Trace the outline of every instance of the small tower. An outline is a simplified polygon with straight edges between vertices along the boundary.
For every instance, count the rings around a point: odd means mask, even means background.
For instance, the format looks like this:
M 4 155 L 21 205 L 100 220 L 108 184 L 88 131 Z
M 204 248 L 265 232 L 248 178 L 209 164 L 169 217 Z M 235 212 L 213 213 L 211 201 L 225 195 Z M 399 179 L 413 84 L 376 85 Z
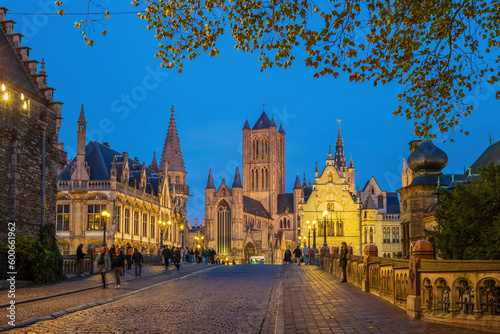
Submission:
M 354 195 L 356 194 L 355 179 L 355 170 L 352 158 L 351 156 L 349 165 L 345 174 L 346 182 L 347 182 L 349 187 L 349 192 L 352 194 L 350 195 Z
M 77 138 L 77 154 L 75 164 L 72 171 L 71 178 L 73 180 L 89 180 L 90 178 L 88 167 L 85 160 L 86 136 L 86 122 L 84 112 L 84 107 L 82 103 L 80 116 L 78 121 Z
M 411 169 L 408 166 L 405 159 L 403 160 L 402 179 L 402 186 L 403 188 L 406 187 L 411 184 L 411 183 L 413 179 L 413 173 Z
M 148 166 L 148 168 L 152 170 L 157 173 L 158 173 L 158 166 L 156 156 L 156 151 L 154 151 L 153 154 L 153 159 L 151 165 Z
M 338 132 L 338 136 L 336 140 L 335 162 L 335 166 L 339 172 L 344 171 L 345 171 L 346 167 L 346 161 L 344 153 L 344 149 L 343 140 L 341 134 L 340 124 L 341 120 L 337 120 L 339 124 Z

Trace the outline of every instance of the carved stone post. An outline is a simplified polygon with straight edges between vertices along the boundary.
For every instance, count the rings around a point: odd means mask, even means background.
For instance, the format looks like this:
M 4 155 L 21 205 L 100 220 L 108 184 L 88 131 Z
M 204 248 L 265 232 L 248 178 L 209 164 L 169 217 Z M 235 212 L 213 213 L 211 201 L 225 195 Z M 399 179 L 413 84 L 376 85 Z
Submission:
M 376 245 L 366 245 L 364 249 L 364 274 L 362 284 L 362 290 L 365 292 L 370 292 L 369 277 L 370 271 L 370 267 L 369 263 L 371 257 L 377 257 L 378 255 L 378 249 Z
M 420 259 L 433 259 L 434 257 L 433 247 L 427 240 L 418 240 L 410 245 L 409 272 L 407 306 L 407 314 L 415 319 L 421 317 L 422 310 L 421 307 L 421 276 L 419 272 L 419 265 Z
M 321 264 L 321 268 L 324 269 L 325 269 L 324 261 L 326 260 L 325 255 L 329 253 L 329 247 L 325 244 L 320 250 Z

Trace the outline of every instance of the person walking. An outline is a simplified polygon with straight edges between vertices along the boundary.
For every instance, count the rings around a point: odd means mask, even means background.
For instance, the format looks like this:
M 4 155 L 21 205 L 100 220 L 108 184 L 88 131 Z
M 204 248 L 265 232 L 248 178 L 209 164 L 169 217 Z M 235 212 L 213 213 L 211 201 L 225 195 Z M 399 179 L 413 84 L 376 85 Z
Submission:
M 133 262 L 134 262 L 135 271 L 135 275 L 136 277 L 141 276 L 143 263 L 143 255 L 135 247 L 132 257 Z
M 118 255 L 121 256 L 124 264 L 122 268 L 121 276 L 124 276 L 126 272 L 126 269 L 125 262 L 127 258 L 125 254 L 126 252 L 124 247 L 122 245 L 119 249 L 119 251 Z
M 174 263 L 178 271 L 180 269 L 181 255 L 181 251 L 179 247 L 177 247 L 174 252 Z
M 127 269 L 131 269 L 132 261 L 133 248 L 132 247 L 128 242 L 127 245 L 126 249 L 127 263 Z
M 168 269 L 169 264 L 169 260 L 171 256 L 171 252 L 169 248 L 167 247 L 165 247 L 162 253 L 164 259 L 165 265 L 165 269 Z
M 111 258 L 115 255 L 118 253 L 115 254 L 116 251 L 115 246 L 116 245 L 112 244 L 109 250 L 109 254 Z
M 305 265 L 309 265 L 309 258 L 310 250 L 305 243 L 303 250 L 304 259 Z
M 77 262 L 78 276 L 80 277 L 84 276 L 84 269 L 85 263 L 83 249 L 83 244 L 80 244 L 77 248 L 76 252 Z
M 208 264 L 209 262 L 209 253 L 208 249 L 206 249 L 203 251 L 203 255 L 205 264 Z
M 300 261 L 302 256 L 302 252 L 299 245 L 298 245 L 294 251 L 295 258 L 297 261 L 298 265 L 300 265 Z
M 113 270 L 115 274 L 115 278 L 116 282 L 115 285 L 115 289 L 120 288 L 121 280 L 121 273 L 124 266 L 125 265 L 124 260 L 126 258 L 125 255 L 122 250 L 119 250 L 119 253 L 112 256 L 111 267 Z
M 347 269 L 347 246 L 346 242 L 342 242 L 341 247 L 339 262 L 339 267 L 343 268 L 342 269 L 342 278 L 341 283 L 343 283 L 347 282 L 346 267 Z
M 194 253 L 192 248 L 190 251 L 189 249 L 189 263 L 194 263 Z
M 102 246 L 100 249 L 99 254 L 96 259 L 96 266 L 98 270 L 98 271 L 101 275 L 103 286 L 103 288 L 106 288 L 106 272 L 111 269 L 110 257 L 105 246 Z
M 283 262 L 286 264 L 289 264 L 291 261 L 291 253 L 290 249 L 287 249 L 285 252 L 284 258 Z

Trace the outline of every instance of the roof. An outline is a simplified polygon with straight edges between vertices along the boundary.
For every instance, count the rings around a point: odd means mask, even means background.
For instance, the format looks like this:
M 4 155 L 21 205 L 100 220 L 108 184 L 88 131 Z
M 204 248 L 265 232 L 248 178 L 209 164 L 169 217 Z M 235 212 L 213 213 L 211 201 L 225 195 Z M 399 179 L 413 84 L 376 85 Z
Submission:
M 490 163 L 494 163 L 495 165 L 500 163 L 500 141 L 490 144 L 488 147 L 478 158 L 471 166 L 470 169 L 472 176 L 479 173 L 479 168 L 487 166 Z M 467 170 L 461 178 L 461 180 L 466 180 L 469 175 L 469 170 Z
M 250 129 L 249 122 L 248 124 L 248 119 L 246 119 L 243 129 Z
M 25 69 L 12 45 L 6 36 L 4 30 L 0 28 L 0 79 L 5 80 L 25 90 L 26 91 L 39 97 L 43 97 L 39 92 L 31 80 L 29 75 Z
M 124 157 L 123 154 L 95 141 L 90 141 L 85 148 L 85 160 L 90 169 L 90 180 L 110 180 L 110 170 L 112 163 L 114 157 Z M 141 180 L 142 169 L 144 168 L 142 164 L 129 158 L 128 161 L 130 173 L 130 183 L 134 185 Z M 153 195 L 158 196 L 158 191 L 159 179 L 157 174 L 152 169 L 146 168 L 147 187 L 151 187 Z M 71 180 L 71 171 L 76 161 L 75 157 L 64 169 L 58 176 L 58 180 Z M 122 175 L 123 160 L 115 163 L 117 170 L 117 175 Z
M 386 197 L 386 201 L 387 205 L 386 212 L 389 214 L 399 214 L 400 212 L 400 204 L 398 196 L 398 193 L 392 192 L 387 192 Z
M 278 194 L 277 199 L 277 213 L 279 214 L 290 213 L 294 213 L 294 208 L 293 193 L 286 193 L 284 194 Z
M 167 134 L 164 145 L 163 152 L 161 158 L 159 170 L 165 170 L 165 161 L 168 161 L 168 170 L 181 171 L 185 172 L 184 162 L 181 150 L 179 137 L 177 132 L 175 120 L 174 115 L 174 108 L 172 105 L 171 112 L 171 116 Z
M 284 128 L 283 127 L 281 123 L 278 131 L 278 132 L 284 134 L 285 134 Z
M 269 128 L 271 126 L 271 122 L 265 112 L 264 110 L 263 112 L 253 127 L 252 130 L 265 129 Z
M 247 213 L 251 214 L 270 219 L 272 218 L 270 214 L 268 212 L 264 207 L 261 202 L 252 198 L 245 196 L 243 196 L 243 211 Z
M 302 187 L 298 173 L 297 174 L 295 182 L 293 189 L 295 190 L 298 189 L 302 189 Z
M 215 189 L 215 187 L 213 177 L 212 170 L 210 167 L 209 174 L 207 184 L 205 188 L 206 189 Z
M 240 175 L 239 168 L 237 165 L 235 176 L 233 183 L 232 188 L 243 188 Z

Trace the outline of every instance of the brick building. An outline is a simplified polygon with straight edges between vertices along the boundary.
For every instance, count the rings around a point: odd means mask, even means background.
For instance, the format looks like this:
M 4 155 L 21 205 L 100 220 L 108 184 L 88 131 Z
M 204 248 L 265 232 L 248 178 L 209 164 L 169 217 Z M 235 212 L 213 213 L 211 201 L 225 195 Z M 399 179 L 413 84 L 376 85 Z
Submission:
M 0 217 L 2 224 L 0 231 L 0 243 L 6 239 L 7 222 L 15 223 L 17 233 L 39 237 L 41 227 L 46 224 L 54 224 L 57 192 L 57 172 L 65 162 L 65 154 L 58 147 L 58 137 L 61 124 L 61 103 L 53 100 L 53 88 L 48 87 L 43 58 L 38 72 L 38 61 L 29 59 L 30 48 L 21 45 L 22 35 L 14 32 L 14 21 L 7 19 L 7 8 L 0 8 L 0 175 Z

